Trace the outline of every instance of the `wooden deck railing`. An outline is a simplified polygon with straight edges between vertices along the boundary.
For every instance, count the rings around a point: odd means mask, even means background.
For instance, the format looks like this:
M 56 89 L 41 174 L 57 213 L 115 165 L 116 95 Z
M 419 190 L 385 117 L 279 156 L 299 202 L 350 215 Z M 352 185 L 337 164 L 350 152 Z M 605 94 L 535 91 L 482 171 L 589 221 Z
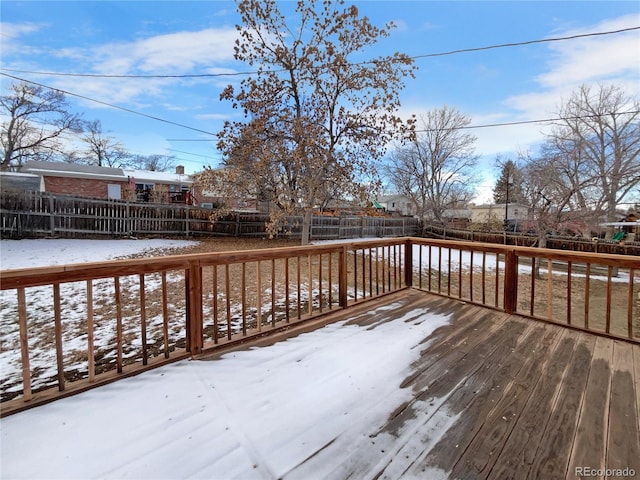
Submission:
M 185 358 L 258 336 L 270 334 L 307 320 L 409 287 L 493 308 L 635 342 L 640 342 L 640 257 L 590 254 L 467 242 L 411 238 L 400 238 L 299 247 L 173 256 L 4 271 L 0 273 L 0 294 L 2 317 L 1 385 L 2 415 Z
M 640 257 L 635 256 L 588 253 L 457 241 L 412 239 L 414 263 L 413 286 L 430 292 L 537 319 L 559 323 L 575 328 L 640 343 Z

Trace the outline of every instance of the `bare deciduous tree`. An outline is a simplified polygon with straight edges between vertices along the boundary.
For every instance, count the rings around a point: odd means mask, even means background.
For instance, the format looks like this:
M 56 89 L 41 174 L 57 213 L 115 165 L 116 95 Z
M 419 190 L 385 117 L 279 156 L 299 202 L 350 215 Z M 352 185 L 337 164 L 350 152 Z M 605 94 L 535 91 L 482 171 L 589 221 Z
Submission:
M 311 214 L 337 189 L 355 198 L 369 194 L 370 186 L 363 187 L 362 182 L 375 176 L 374 163 L 384 155 L 385 146 L 403 124 L 396 114 L 404 77 L 413 74 L 413 61 L 407 56 L 400 53 L 363 62 L 362 53 L 380 38 L 389 35 L 391 24 L 381 28 L 375 27 L 352 6 L 345 7 L 343 1 L 299 0 L 295 8 L 295 23 L 281 12 L 274 0 L 240 0 L 237 5 L 243 24 L 237 27 L 241 38 L 236 42 L 235 58 L 254 67 L 258 72 L 243 80 L 238 88 L 228 87 L 220 97 L 244 111 L 247 122 L 227 123 L 220 135 L 219 147 L 226 156 L 225 169 L 215 172 L 208 170 L 200 178 L 205 184 L 227 174 L 234 189 L 258 189 L 280 211 L 304 213 L 302 244 L 308 243 Z
M 69 131 L 79 133 L 82 127 L 79 115 L 69 113 L 67 103 L 63 92 L 52 90 L 22 82 L 11 85 L 12 94 L 0 97 L 0 105 L 3 114 L 7 116 L 8 120 L 2 122 L 1 136 L 2 154 L 0 166 L 2 170 L 7 170 L 14 166 L 20 166 L 28 159 L 49 160 L 54 155 L 64 153 L 60 140 L 62 134 Z
M 126 164 L 129 159 L 129 155 L 124 148 L 121 143 L 112 137 L 105 135 L 102 131 L 101 122 L 97 120 L 85 123 L 85 133 L 81 140 L 87 145 L 87 149 L 84 155 L 84 162 L 102 167 L 120 167 Z
M 126 163 L 127 166 L 141 170 L 164 172 L 171 170 L 175 167 L 176 160 L 175 156 L 171 155 L 152 154 L 150 155 L 141 155 L 129 156 L 129 157 Z
M 616 206 L 630 195 L 640 191 L 640 101 L 636 98 L 628 97 L 619 87 L 601 85 L 597 87 L 582 86 L 569 97 L 560 108 L 558 116 L 564 120 L 557 123 L 549 139 L 557 150 L 573 161 L 573 170 L 571 180 L 575 188 L 577 184 L 583 185 L 578 195 L 578 201 L 583 207 L 591 206 L 594 210 L 603 212 L 608 221 L 616 220 Z
M 434 219 L 439 222 L 443 222 L 443 214 L 446 209 L 461 203 L 466 203 L 475 194 L 473 170 L 478 158 L 473 148 L 476 138 L 463 130 L 470 122 L 470 118 L 453 108 L 445 106 L 433 110 L 420 119 L 420 131 L 413 140 L 396 149 L 391 155 L 386 168 L 386 174 L 396 191 L 411 198 L 417 206 L 419 216 L 423 219 Z

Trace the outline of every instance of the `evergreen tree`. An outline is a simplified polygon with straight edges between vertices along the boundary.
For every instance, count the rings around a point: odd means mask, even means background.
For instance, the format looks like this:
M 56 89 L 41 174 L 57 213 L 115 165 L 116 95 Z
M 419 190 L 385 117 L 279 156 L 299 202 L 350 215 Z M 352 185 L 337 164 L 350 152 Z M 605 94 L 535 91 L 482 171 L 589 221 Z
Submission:
M 523 182 L 521 169 L 511 160 L 502 161 L 498 160 L 498 162 L 501 166 L 501 174 L 496 183 L 493 195 L 494 203 L 499 204 L 510 203 L 518 203 L 523 201 Z

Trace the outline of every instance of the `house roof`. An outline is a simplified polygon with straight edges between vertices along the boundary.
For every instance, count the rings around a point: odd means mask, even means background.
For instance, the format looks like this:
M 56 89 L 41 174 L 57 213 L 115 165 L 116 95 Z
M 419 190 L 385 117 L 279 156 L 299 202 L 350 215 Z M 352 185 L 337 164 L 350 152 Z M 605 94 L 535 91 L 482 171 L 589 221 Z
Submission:
M 76 164 L 61 162 L 27 161 L 20 171 L 23 173 L 29 173 L 38 174 L 44 176 L 54 176 L 82 178 L 103 179 L 123 181 L 127 181 L 127 177 L 121 168 L 102 167 L 89 165 Z
M 190 175 L 186 174 L 179 174 L 172 172 L 149 171 L 124 169 L 125 176 L 129 177 L 133 177 L 136 182 L 140 181 L 144 181 L 152 183 L 154 182 L 166 184 L 176 184 L 189 185 L 193 183 Z
M 24 173 L 36 174 L 42 176 L 52 176 L 93 179 L 97 179 L 127 182 L 132 177 L 137 181 L 141 181 L 151 183 L 174 184 L 184 184 L 189 185 L 193 183 L 190 176 L 186 174 L 179 174 L 171 172 L 163 172 L 139 170 L 116 168 L 61 162 L 27 161 L 20 171 Z
M 476 209 L 504 209 L 507 204 L 503 203 L 496 204 L 488 204 L 474 205 L 470 205 L 469 208 L 473 210 Z M 528 206 L 520 203 L 510 202 L 507 205 L 511 208 L 518 208 L 520 207 L 525 208 L 529 208 Z
M 471 218 L 471 211 L 468 209 L 447 209 L 443 212 L 443 216 L 446 218 L 462 218 L 467 219 Z
M 398 194 L 394 195 L 391 195 L 379 197 L 377 200 L 379 203 L 386 203 L 399 200 L 411 200 L 410 198 L 404 195 Z

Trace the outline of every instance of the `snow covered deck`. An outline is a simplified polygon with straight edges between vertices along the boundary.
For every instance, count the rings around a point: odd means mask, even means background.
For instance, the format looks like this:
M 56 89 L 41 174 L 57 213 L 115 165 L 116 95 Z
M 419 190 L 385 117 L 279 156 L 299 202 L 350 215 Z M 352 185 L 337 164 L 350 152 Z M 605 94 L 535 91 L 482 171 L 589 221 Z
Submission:
M 605 468 L 640 471 L 640 346 L 519 317 L 414 290 L 405 290 L 332 315 L 342 318 L 323 327 L 268 345 L 247 347 L 203 360 L 182 361 L 2 419 L 1 477 L 6 478 L 206 478 L 214 479 L 289 478 L 311 479 L 418 478 L 576 478 L 582 472 Z

